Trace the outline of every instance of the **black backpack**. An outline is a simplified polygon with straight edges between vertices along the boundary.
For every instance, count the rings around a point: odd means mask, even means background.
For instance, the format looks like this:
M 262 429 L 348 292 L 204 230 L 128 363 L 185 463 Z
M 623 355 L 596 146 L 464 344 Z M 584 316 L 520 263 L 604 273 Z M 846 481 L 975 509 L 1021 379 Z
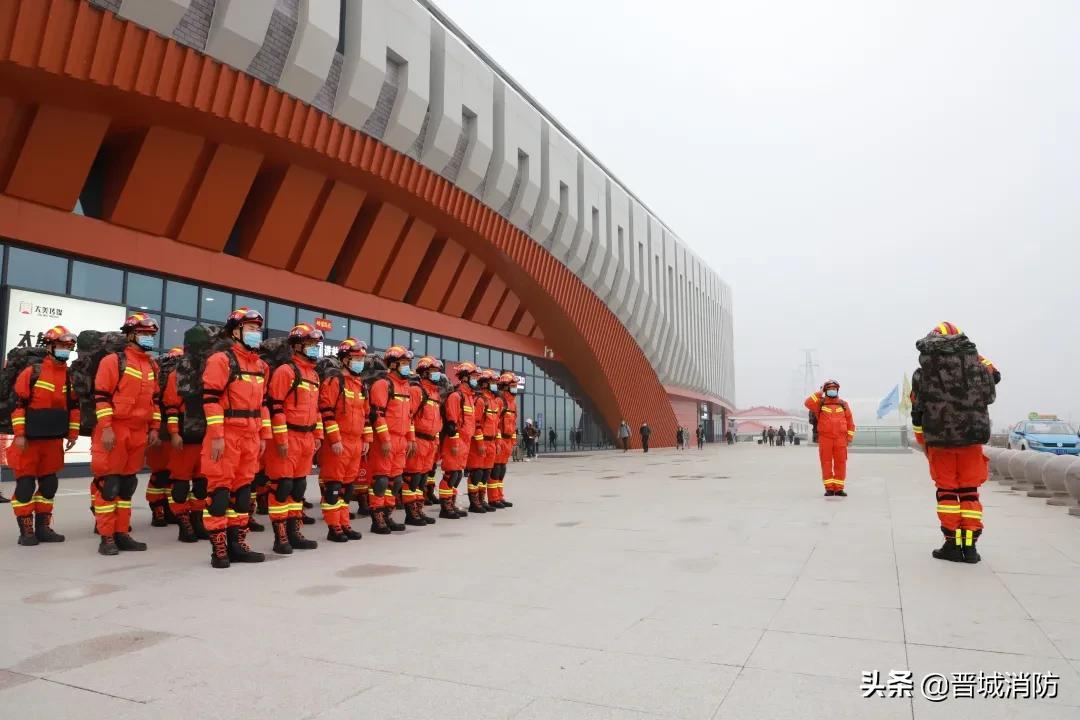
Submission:
M 184 354 L 176 365 L 177 381 L 177 390 L 184 403 L 184 413 L 181 419 L 181 434 L 185 444 L 197 444 L 203 441 L 206 431 L 206 420 L 203 406 L 204 390 L 202 377 L 208 357 L 216 352 L 225 352 L 230 364 L 230 376 L 227 385 L 240 377 L 240 366 L 231 350 L 233 345 L 232 339 L 224 335 L 222 329 L 215 325 L 196 325 L 186 331 L 184 337 Z
M 964 335 L 936 335 L 931 334 L 915 343 L 920 353 L 919 362 L 920 366 L 913 379 L 913 387 L 917 388 L 913 415 L 921 416 L 921 424 L 927 446 L 956 447 L 985 444 L 990 441 L 991 427 L 988 407 L 997 399 L 994 378 L 980 360 L 976 346 Z
M 16 347 L 8 352 L 6 364 L 0 371 L 0 434 L 12 435 L 13 431 L 11 415 L 21 402 L 15 392 L 15 385 L 19 375 L 28 366 L 32 368 L 30 379 L 30 393 L 32 398 L 35 383 L 41 374 L 41 365 L 47 354 L 47 349 L 41 345 L 37 347 Z
M 69 384 L 77 399 L 80 411 L 80 436 L 90 436 L 97 424 L 95 388 L 94 387 L 97 371 L 102 359 L 111 354 L 118 355 L 118 376 L 122 381 L 126 367 L 126 359 L 125 350 L 128 342 L 125 335 L 116 331 L 103 332 L 92 330 L 84 330 L 78 334 L 77 345 L 78 358 L 71 364 L 69 372 Z
M 291 367 L 294 375 L 290 389 L 282 400 L 286 400 L 291 396 L 296 394 L 303 378 L 300 370 L 294 359 L 294 354 L 287 337 L 266 339 L 261 345 L 259 351 L 260 356 L 269 368 L 268 383 L 277 368 L 286 365 Z M 269 392 L 266 393 L 266 401 L 268 408 L 270 401 Z
M 156 378 L 158 382 L 159 392 L 159 410 L 161 414 L 161 424 L 159 430 L 159 437 L 162 442 L 168 442 L 169 438 L 169 432 L 167 427 L 165 407 L 162 400 L 169 376 L 177 369 L 180 358 L 172 356 L 166 356 L 158 359 L 158 367 Z

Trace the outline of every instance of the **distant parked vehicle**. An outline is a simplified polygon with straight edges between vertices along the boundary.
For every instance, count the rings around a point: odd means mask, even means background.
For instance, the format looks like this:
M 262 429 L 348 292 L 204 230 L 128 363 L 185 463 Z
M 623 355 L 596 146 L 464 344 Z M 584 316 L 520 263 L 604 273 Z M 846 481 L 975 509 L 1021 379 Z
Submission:
M 1051 453 L 1059 455 L 1080 455 L 1080 439 L 1075 428 L 1053 416 L 1040 416 L 1034 415 L 1027 420 L 1019 422 L 1011 429 L 1008 439 L 1008 448 L 1015 450 L 1028 450 Z

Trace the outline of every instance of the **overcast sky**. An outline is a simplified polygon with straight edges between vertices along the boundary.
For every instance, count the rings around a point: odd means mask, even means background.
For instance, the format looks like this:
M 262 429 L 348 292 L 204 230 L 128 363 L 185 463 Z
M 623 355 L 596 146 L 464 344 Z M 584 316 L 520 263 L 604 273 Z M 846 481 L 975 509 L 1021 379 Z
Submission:
M 729 282 L 734 290 L 737 403 L 790 405 L 802 391 L 803 348 L 816 348 L 820 379 L 835 376 L 848 398 L 880 398 L 917 364 L 914 341 L 941 320 L 959 324 L 1004 373 L 993 418 L 1000 427 L 1036 409 L 1080 421 L 1079 338 L 1080 288 L 1080 3 L 1075 0 L 713 0 L 548 0 L 532 3 L 497 0 L 439 0 L 439 5 Z

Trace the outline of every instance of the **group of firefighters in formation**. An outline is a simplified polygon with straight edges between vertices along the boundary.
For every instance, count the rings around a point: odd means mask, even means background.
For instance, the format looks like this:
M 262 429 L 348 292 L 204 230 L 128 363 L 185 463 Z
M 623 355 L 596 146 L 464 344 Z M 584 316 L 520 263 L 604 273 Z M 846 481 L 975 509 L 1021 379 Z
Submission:
M 248 532 L 265 530 L 254 518 L 257 507 L 264 504 L 273 528 L 275 554 L 318 546 L 302 534 L 302 525 L 315 521 L 304 514 L 307 477 L 317 456 L 322 510 L 330 541 L 345 542 L 362 538 L 350 524 L 350 502 L 358 502 L 357 514 L 371 517 L 371 532 L 383 535 L 436 522 L 424 512 L 424 505 L 441 504 L 440 519 L 458 519 L 513 506 L 502 493 L 506 472 L 517 436 L 516 375 L 498 374 L 466 362 L 455 365 L 456 387 L 443 399 L 444 365 L 434 357 L 422 357 L 412 369 L 413 352 L 394 345 L 382 356 L 387 370 L 369 383 L 362 378 L 368 347 L 352 337 L 338 344 L 339 372 L 317 373 L 322 332 L 308 324 L 296 325 L 287 337 L 292 359 L 271 370 L 258 353 L 263 337 L 263 316 L 242 307 L 230 314 L 222 332 L 232 342 L 208 357 L 202 372 L 202 408 L 206 429 L 194 436 L 184 427 L 188 400 L 180 393 L 175 369 L 160 392 L 160 367 L 149 353 L 156 346 L 157 322 L 146 314 L 134 313 L 124 322 L 125 349 L 102 358 L 93 381 L 97 421 L 91 438 L 92 506 L 101 555 L 147 549 L 131 536 L 131 508 L 139 471 L 147 464 L 152 472 L 147 494 L 156 527 L 176 518 L 181 543 L 210 539 L 212 567 L 225 569 L 232 562 L 263 562 L 264 554 L 251 550 Z M 80 429 L 79 409 L 69 390 L 68 361 L 78 338 L 60 325 L 42 336 L 48 353 L 37 372 L 28 367 L 16 379 L 17 409 L 11 414 L 15 439 L 7 457 L 17 480 L 13 507 L 19 526 L 19 545 L 64 541 L 51 527 L 53 501 L 64 456 L 64 438 L 27 439 L 26 419 L 61 414 L 68 427 L 67 450 L 72 447 Z M 467 484 L 469 509 L 458 508 L 457 494 L 463 479 Z M 405 524 L 395 522 L 392 513 L 400 505 L 405 509 Z M 436 467 L 441 461 L 442 477 L 435 492 Z M 168 355 L 183 355 L 183 348 L 174 348 Z
M 935 484 L 938 517 L 944 538 L 942 547 L 931 552 L 934 558 L 955 562 L 977 563 L 982 559 L 976 548 L 983 526 L 979 488 L 989 477 L 989 464 L 982 447 L 990 441 L 991 425 L 988 407 L 996 400 L 996 387 L 1002 376 L 991 361 L 979 354 L 975 345 L 959 327 L 950 322 L 942 322 L 916 343 L 919 354 L 919 368 L 913 373 L 910 399 L 913 431 L 919 446 L 925 449 L 931 477 Z M 849 405 L 839 397 L 839 382 L 828 379 L 819 393 L 812 394 L 804 401 L 819 438 L 819 455 L 826 496 L 845 496 L 847 448 L 854 438 L 856 430 Z

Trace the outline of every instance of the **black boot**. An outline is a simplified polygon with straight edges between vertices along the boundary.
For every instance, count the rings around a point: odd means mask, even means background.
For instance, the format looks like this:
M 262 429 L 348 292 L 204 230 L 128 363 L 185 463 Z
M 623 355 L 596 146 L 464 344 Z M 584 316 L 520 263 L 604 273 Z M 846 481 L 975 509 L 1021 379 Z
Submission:
M 327 541 L 342 543 L 349 541 L 349 537 L 344 532 L 341 526 L 337 525 L 328 525 Z
M 210 540 L 210 535 L 205 528 L 203 521 L 203 510 L 195 510 L 189 512 L 189 519 L 193 528 L 195 536 L 198 540 Z
M 118 549 L 122 551 L 143 551 L 147 550 L 147 544 L 133 539 L 129 533 L 123 533 L 117 532 L 114 536 L 114 540 Z
M 501 508 L 508 508 L 513 507 L 513 503 L 509 501 L 504 498 L 500 497 L 499 503 Z
M 249 520 L 247 529 L 251 532 L 262 532 L 266 529 L 264 525 L 255 520 L 254 514 L 249 516 Z
M 34 521 L 32 514 L 25 516 L 17 516 L 16 519 L 20 533 L 18 539 L 18 544 L 22 546 L 35 546 L 39 544 L 39 541 L 35 534 Z
M 342 525 L 342 532 L 349 540 L 353 541 L 357 541 L 362 539 L 362 534 L 358 531 L 355 530 L 348 525 Z
M 102 555 L 109 556 L 114 556 L 119 554 L 119 550 L 112 536 L 102 536 L 100 539 L 98 552 Z
M 200 540 L 197 536 L 189 513 L 181 513 L 178 517 L 178 541 L 184 543 L 196 543 Z
M 361 491 L 356 498 L 357 506 L 357 510 L 355 514 L 357 518 L 362 517 L 371 517 L 371 514 L 369 506 L 369 498 L 366 491 Z
M 292 554 L 293 549 L 289 541 L 285 520 L 277 520 L 272 522 L 275 540 L 273 547 L 273 552 L 278 554 L 285 555 Z
M 262 563 L 265 559 L 264 554 L 253 551 L 247 542 L 247 529 L 240 527 L 229 527 L 226 532 L 227 538 L 227 551 L 230 562 L 249 563 Z
M 964 546 L 963 551 L 963 559 L 965 563 L 971 564 L 975 564 L 981 561 L 981 555 L 977 552 L 974 540 L 971 545 Z
M 842 497 L 846 497 L 847 495 L 846 491 L 842 489 L 835 491 L 835 495 L 838 496 Z
M 301 519 L 303 525 L 312 525 L 316 523 L 316 520 L 305 512 L 303 512 Z
M 306 539 L 301 532 L 302 522 L 300 518 L 289 518 L 287 521 L 287 532 L 289 543 L 293 548 L 303 550 L 316 549 L 318 545 L 317 541 Z
M 935 559 L 939 559 L 954 562 L 964 562 L 965 560 L 962 546 L 956 543 L 954 539 L 948 538 L 940 549 L 936 549 L 932 551 L 932 555 Z
M 161 501 L 157 501 L 150 504 L 152 515 L 151 527 L 167 527 L 169 523 L 166 518 L 165 511 L 167 507 L 167 503 Z
M 476 492 L 470 492 L 468 496 L 470 503 L 468 509 L 468 513 L 473 513 L 482 514 L 487 512 L 487 509 L 484 507 L 479 499 L 479 494 Z
M 173 511 L 167 500 L 162 502 L 164 518 L 167 524 L 175 525 L 179 523 L 179 519 Z
M 229 559 L 226 530 L 217 530 L 212 532 L 208 533 L 211 546 L 211 567 L 220 569 L 229 568 L 231 564 Z
M 406 527 L 404 524 L 398 523 L 393 519 L 392 512 L 393 512 L 392 508 L 384 507 L 383 509 L 383 513 L 385 517 L 387 526 L 391 531 L 398 532 L 405 531 Z
M 829 489 L 824 491 L 824 496 L 829 497 L 834 496 L 836 491 Z
M 419 514 L 419 509 L 422 505 L 422 502 L 413 501 L 407 504 L 406 509 L 406 517 L 405 524 L 409 526 L 425 527 L 428 525 Z
M 428 525 L 434 524 L 437 522 L 435 518 L 428 515 L 424 512 L 424 502 L 417 501 L 417 506 L 420 518 Z
M 11 500 L 4 496 L 3 493 L 0 493 L 0 504 L 6 504 L 11 502 Z
M 57 543 L 65 541 L 65 536 L 54 531 L 51 527 L 52 513 L 37 513 L 35 517 L 35 534 L 39 542 L 48 543 Z
M 391 534 L 391 530 L 386 523 L 385 516 L 381 509 L 376 509 L 369 512 L 372 520 L 370 531 L 371 533 L 381 535 L 387 535 Z
M 453 508 L 453 502 L 451 498 L 443 498 L 441 502 L 441 510 L 438 518 L 449 519 L 458 519 L 461 517 L 457 511 Z
M 440 504 L 436 494 L 436 487 L 433 483 L 426 486 L 424 506 L 436 506 Z

